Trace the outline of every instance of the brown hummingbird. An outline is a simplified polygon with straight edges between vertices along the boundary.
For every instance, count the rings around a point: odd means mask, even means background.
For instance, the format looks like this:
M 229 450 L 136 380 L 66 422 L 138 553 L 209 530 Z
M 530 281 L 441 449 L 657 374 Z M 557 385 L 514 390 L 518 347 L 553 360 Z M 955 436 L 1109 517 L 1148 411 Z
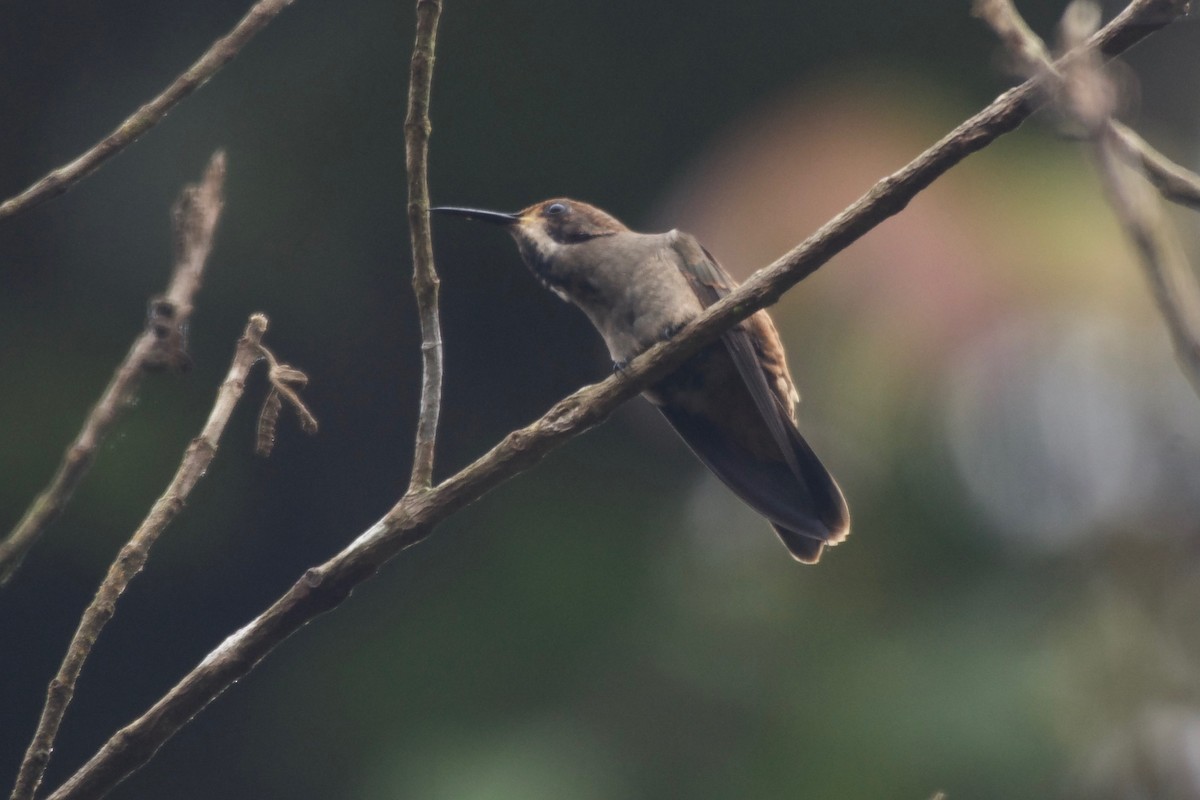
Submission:
M 787 368 L 782 342 L 767 311 L 760 310 L 696 353 L 676 371 L 644 392 L 698 457 L 723 482 L 770 523 L 795 560 L 816 564 L 824 546 L 840 543 L 849 533 L 849 513 L 840 489 L 796 428 L 795 404 L 800 400 Z M 694 236 L 675 230 L 659 234 L 635 233 L 609 214 L 580 201 L 557 197 L 512 213 L 443 206 L 431 211 L 502 225 L 511 233 L 527 266 L 545 287 L 582 309 L 604 339 L 616 369 L 660 341 L 668 338 L 738 285 Z

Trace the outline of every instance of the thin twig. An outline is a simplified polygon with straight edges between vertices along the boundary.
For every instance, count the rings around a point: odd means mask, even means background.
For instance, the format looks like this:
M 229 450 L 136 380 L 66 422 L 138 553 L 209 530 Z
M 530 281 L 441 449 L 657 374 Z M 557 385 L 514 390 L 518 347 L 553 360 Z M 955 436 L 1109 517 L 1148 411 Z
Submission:
M 410 67 L 408 110 L 405 123 L 406 167 L 408 178 L 408 218 L 411 235 L 414 273 L 412 281 L 421 328 L 423 376 L 419 413 L 416 429 L 412 472 L 408 492 L 427 490 L 431 485 L 442 390 L 443 354 L 438 301 L 439 280 L 435 269 L 430 224 L 427 166 L 428 142 L 431 129 L 429 109 L 437 27 L 441 11 L 441 0 L 418 0 L 415 42 Z
M 220 150 L 211 158 L 200 185 L 184 187 L 173 211 L 176 251 L 171 280 L 165 294 L 150 301 L 147 325 L 137 338 L 99 400 L 90 412 L 81 431 L 66 452 L 52 480 L 31 505 L 21 520 L 0 544 L 0 587 L 10 579 L 26 554 L 61 512 L 89 468 L 99 447 L 124 410 L 130 406 L 145 371 L 169 367 L 186 368 L 190 363 L 186 351 L 186 331 L 223 204 L 225 155 Z
M 260 354 L 268 361 L 268 379 L 271 386 L 259 415 L 255 450 L 257 454 L 268 458 L 274 447 L 279 414 L 285 400 L 295 413 L 305 434 L 314 435 L 318 429 L 318 422 L 297 392 L 308 384 L 308 375 L 293 366 L 278 361 L 274 355 L 266 346 L 260 345 Z
M 1053 87 L 1058 110 L 1081 124 L 1093 145 L 1093 153 L 1105 193 L 1120 222 L 1137 249 L 1153 297 L 1169 333 L 1180 368 L 1200 397 L 1200 295 L 1184 250 L 1157 202 L 1129 165 L 1136 167 L 1164 198 L 1200 209 L 1200 178 L 1166 159 L 1127 127 L 1112 119 L 1116 94 L 1097 57 L 1075 46 L 1089 35 L 1098 13 L 1090 4 L 1075 2 L 1069 7 L 1062 24 L 1065 46 L 1074 50 L 1062 70 L 1051 62 L 1045 43 L 1030 30 L 1010 0 L 977 0 L 974 11 L 993 28 L 1009 50 Z
M 102 140 L 74 160 L 52 171 L 25 190 L 0 204 L 0 220 L 63 194 L 133 142 L 165 117 L 170 110 L 204 84 L 219 70 L 235 57 L 250 40 L 294 0 L 259 0 L 229 33 L 214 42 L 196 62 L 178 77 L 159 95 L 141 107 Z
M 57 674 L 50 683 L 45 704 L 35 733 L 21 764 L 11 800 L 32 800 L 41 781 L 50 758 L 54 741 L 68 706 L 72 699 L 77 679 L 101 631 L 114 614 L 116 603 L 134 577 L 141 571 L 156 540 L 183 508 L 192 489 L 208 469 L 216 454 L 220 438 L 243 391 L 248 373 L 260 356 L 260 344 L 267 327 L 267 317 L 256 313 L 251 317 L 237 348 L 228 373 L 218 392 L 212 411 L 200 435 L 191 442 L 172 481 L 110 567 L 94 598 L 84 613 Z
M 694 352 L 738 322 L 778 299 L 783 293 L 884 220 L 900 212 L 913 197 L 953 166 L 1019 125 L 1036 109 L 1037 91 L 1032 81 L 1005 93 L 900 170 L 885 179 L 804 242 L 758 273 L 671 338 L 634 359 L 623 372 L 576 392 L 556 404 L 538 421 L 510 434 L 477 461 L 429 491 L 406 494 L 396 506 L 337 555 L 318 567 L 311 568 L 264 612 L 219 645 L 152 707 L 112 736 L 100 750 L 48 799 L 61 800 L 101 797 L 147 762 L 162 744 L 234 682 L 243 677 L 276 646 L 316 616 L 338 605 L 397 552 L 426 538 L 436 524 L 520 472 L 534 465 L 553 449 L 607 418 L 619 405 L 677 368 Z M 1136 0 L 1092 39 L 1090 44 L 1109 56 L 1117 54 L 1177 18 L 1162 11 L 1175 6 L 1163 0 Z

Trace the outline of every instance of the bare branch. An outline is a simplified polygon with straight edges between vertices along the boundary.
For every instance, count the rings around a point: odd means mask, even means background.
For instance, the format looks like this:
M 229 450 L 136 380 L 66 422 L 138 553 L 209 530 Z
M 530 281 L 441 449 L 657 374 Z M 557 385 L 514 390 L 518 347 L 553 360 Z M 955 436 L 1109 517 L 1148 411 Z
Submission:
M 123 412 L 132 402 L 144 371 L 168 368 L 186 369 L 190 362 L 186 352 L 186 330 L 222 208 L 226 156 L 219 150 L 210 160 L 200 185 L 185 187 L 172 211 L 177 245 L 171 281 L 165 293 L 150 302 L 147 324 L 114 374 L 102 396 L 90 412 L 81 431 L 66 452 L 52 480 L 29 508 L 20 522 L 0 544 L 0 586 L 9 580 L 29 550 L 58 516 L 90 467 L 98 448 Z
M 624 372 L 576 392 L 556 404 L 539 421 L 514 432 L 470 466 L 428 491 L 406 494 L 396 506 L 337 555 L 306 573 L 266 611 L 228 638 L 147 711 L 118 732 L 49 799 L 60 800 L 101 797 L 152 757 L 157 748 L 235 681 L 243 677 L 277 645 L 316 616 L 338 605 L 397 552 L 426 538 L 436 524 L 534 463 L 558 446 L 608 417 L 620 404 L 677 368 L 695 351 L 733 325 L 778 299 L 783 293 L 884 220 L 896 214 L 925 187 L 960 161 L 1016 127 L 1036 109 L 1037 88 L 1031 81 L 1004 94 L 899 171 L 884 180 L 804 242 L 758 273 L 671 338 L 633 360 Z M 1116 54 L 1176 18 L 1162 11 L 1175 6 L 1162 0 L 1135 0 L 1091 41 L 1105 53 Z
M 1143 171 L 1143 175 L 1165 198 L 1200 209 L 1200 178 L 1166 159 L 1131 130 L 1113 119 L 1115 91 L 1096 55 L 1077 46 L 1089 37 L 1099 14 L 1090 3 L 1074 2 L 1069 6 L 1062 23 L 1064 45 L 1072 50 L 1062 70 L 1051 62 L 1044 44 L 1026 25 L 1010 0 L 977 0 L 975 12 L 991 25 L 1001 40 L 1031 69 L 1039 72 L 1054 86 L 1058 109 L 1081 123 L 1093 143 L 1094 158 L 1109 202 L 1137 250 L 1154 299 L 1169 332 L 1179 366 L 1200 397 L 1200 295 L 1181 243 L 1166 221 L 1158 203 L 1138 177 L 1130 172 L 1129 163 Z
M 415 437 L 413 466 L 408 492 L 427 490 L 432 481 L 436 437 L 441 405 L 443 354 L 438 302 L 439 280 L 435 269 L 430 224 L 427 172 L 428 141 L 431 130 L 429 109 L 437 27 L 441 11 L 441 0 L 418 0 L 416 36 L 410 67 L 409 100 L 405 124 L 406 168 L 408 176 L 408 217 L 411 234 L 414 272 L 412 280 L 421 327 L 423 373 L 421 397 Z
M 60 725 L 73 695 L 77 679 L 101 631 L 114 614 L 116 603 L 134 577 L 141 571 L 156 540 L 183 508 L 192 489 L 207 470 L 215 456 L 221 435 L 244 389 L 246 376 L 260 356 L 260 344 L 267 327 L 267 318 L 257 313 L 251 317 L 237 348 L 227 376 L 221 386 L 209 418 L 199 436 L 191 442 L 172 481 L 110 567 L 94 598 L 84 613 L 57 674 L 50 684 L 38 726 L 21 764 L 11 800 L 32 800 L 45 772 Z
M 229 33 L 214 42 L 206 52 L 159 95 L 141 107 L 98 143 L 71 162 L 52 171 L 25 190 L 0 204 L 0 221 L 66 192 L 161 121 L 171 109 L 205 83 L 240 52 L 245 45 L 293 0 L 259 0 Z

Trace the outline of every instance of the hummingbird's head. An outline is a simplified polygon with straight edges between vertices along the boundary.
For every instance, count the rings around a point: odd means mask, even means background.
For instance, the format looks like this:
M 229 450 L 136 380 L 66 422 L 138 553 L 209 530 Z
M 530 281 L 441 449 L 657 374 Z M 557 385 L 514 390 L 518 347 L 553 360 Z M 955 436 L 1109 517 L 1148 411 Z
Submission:
M 517 231 L 513 235 L 545 240 L 558 245 L 566 245 L 578 243 L 602 236 L 607 236 L 629 230 L 624 224 L 602 210 L 585 203 L 565 198 L 556 198 L 538 203 L 518 213 Z
M 598 265 L 593 250 L 582 246 L 591 241 L 629 231 L 626 226 L 604 211 L 582 202 L 565 198 L 554 198 L 533 205 L 517 213 L 505 213 L 458 207 L 437 207 L 432 211 L 505 226 L 515 239 L 523 259 L 540 282 L 563 299 L 580 304 L 595 296 L 594 274 Z
M 527 262 L 552 260 L 565 247 L 629 230 L 624 224 L 602 210 L 582 202 L 565 198 L 556 198 L 540 202 L 514 214 L 455 207 L 438 207 L 430 210 L 506 226 L 515 239 Z

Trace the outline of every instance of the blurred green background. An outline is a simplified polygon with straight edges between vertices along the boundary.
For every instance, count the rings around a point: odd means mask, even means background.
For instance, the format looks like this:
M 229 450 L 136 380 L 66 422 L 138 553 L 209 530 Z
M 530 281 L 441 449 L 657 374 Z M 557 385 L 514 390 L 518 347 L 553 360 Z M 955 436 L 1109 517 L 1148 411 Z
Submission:
M 774 309 L 802 395 L 801 426 L 843 485 L 855 517 L 854 535 L 812 569 L 793 564 L 766 526 L 703 471 L 642 400 L 463 512 L 284 645 L 173 740 L 113 797 L 454 798 L 907 798 L 1200 797 L 1200 492 L 1200 404 L 1179 375 L 1135 261 L 1104 203 L 1084 152 L 1044 118 L 977 155 L 791 293 Z M 394 503 L 407 478 L 420 372 L 404 211 L 402 130 L 413 4 L 299 0 L 216 78 L 131 149 L 65 197 L 0 224 L 0 527 L 8 529 L 43 485 L 142 323 L 146 300 L 164 287 L 170 260 L 169 204 L 218 146 L 228 151 L 227 205 L 191 328 L 192 372 L 150 378 L 66 513 L 0 596 L 0 776 L 10 781 L 80 611 L 202 423 L 248 313 L 268 312 L 274 352 L 307 371 L 321 434 L 306 439 L 289 420 L 269 462 L 251 455 L 258 375 L 211 471 L 130 590 L 84 671 L 46 782 L 52 787 L 308 567 L 336 552 Z M 991 36 L 961 2 L 865 3 L 450 2 L 439 35 L 430 177 L 434 201 L 512 210 L 556 194 L 588 199 L 641 230 L 691 230 L 740 278 L 770 261 L 1009 84 Z M 0 21 L 0 194 L 8 196 L 83 150 L 160 89 L 241 16 L 249 2 L 57 2 L 5 4 Z M 436 227 L 447 363 L 438 475 L 447 476 L 567 393 L 608 373 L 605 351 L 583 316 L 536 286 L 501 232 L 442 222 Z M 1181 163 L 1200 167 L 1200 28 L 1193 19 L 1151 38 L 1121 68 L 1128 119 Z M 1036 29 L 1049 35 L 1060 4 L 1022 3 Z M 1197 216 L 1176 216 L 1188 247 L 1200 254 Z

